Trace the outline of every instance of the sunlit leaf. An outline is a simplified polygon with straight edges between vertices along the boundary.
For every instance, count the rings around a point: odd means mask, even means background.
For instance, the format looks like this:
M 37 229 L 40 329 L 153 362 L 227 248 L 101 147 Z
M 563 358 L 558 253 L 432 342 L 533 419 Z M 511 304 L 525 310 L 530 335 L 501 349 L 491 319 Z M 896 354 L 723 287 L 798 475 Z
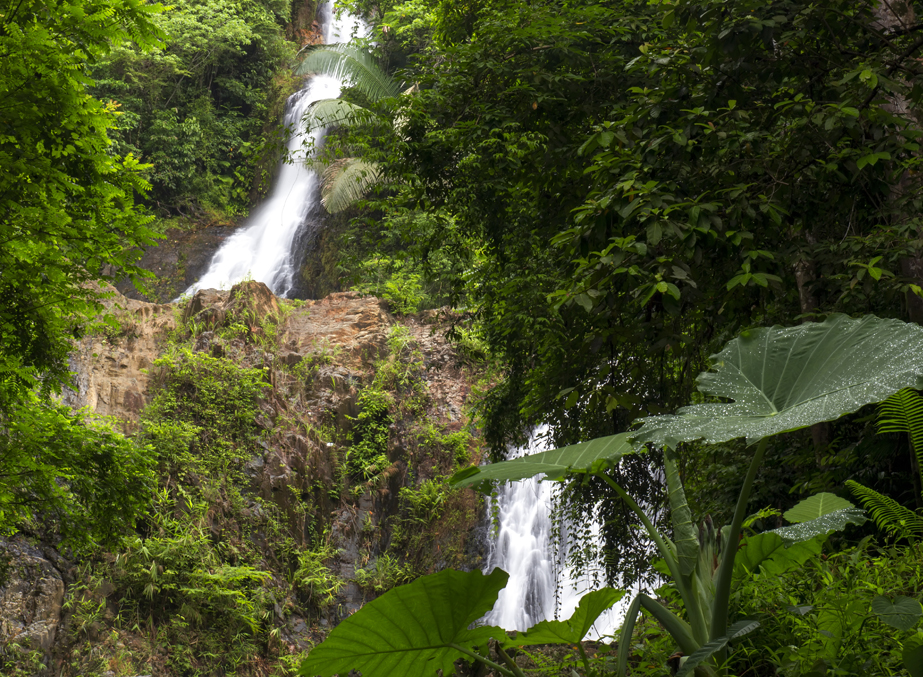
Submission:
M 380 180 L 379 165 L 356 158 L 347 158 L 330 165 L 323 174 L 322 203 L 329 213 L 335 213 L 343 210 L 363 197 L 369 189 Z
M 380 68 L 374 56 L 362 49 L 346 44 L 332 44 L 315 47 L 310 49 L 298 69 L 300 74 L 322 73 L 346 80 L 353 86 L 360 90 L 370 101 L 375 102 L 385 98 L 396 98 L 402 94 L 402 86 Z
M 831 493 L 823 492 L 805 499 L 782 515 L 790 523 L 799 523 L 806 522 L 839 510 L 855 508 L 854 504 Z

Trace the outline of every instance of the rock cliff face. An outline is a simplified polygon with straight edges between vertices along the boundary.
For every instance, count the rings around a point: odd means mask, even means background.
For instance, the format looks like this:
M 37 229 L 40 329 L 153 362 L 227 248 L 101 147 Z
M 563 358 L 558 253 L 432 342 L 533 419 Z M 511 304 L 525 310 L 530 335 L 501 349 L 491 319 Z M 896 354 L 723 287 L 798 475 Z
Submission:
M 224 496 L 208 512 L 212 540 L 218 546 L 252 516 L 275 510 L 284 532 L 277 537 L 251 530 L 251 546 L 264 553 L 257 564 L 272 574 L 265 593 L 275 600 L 273 619 L 283 641 L 280 655 L 305 650 L 338 620 L 395 583 L 445 566 L 476 567 L 479 555 L 471 535 L 477 531 L 478 504 L 469 492 L 450 492 L 443 481 L 459 464 L 480 458 L 464 412 L 477 371 L 461 363 L 443 338 L 438 311 L 397 320 L 380 300 L 349 292 L 333 294 L 320 301 L 293 302 L 276 299 L 262 283 L 245 282 L 228 291 L 202 290 L 184 306 L 151 304 L 116 296 L 110 301 L 122 328 L 83 338 L 71 356 L 76 388 L 65 396 L 66 403 L 117 419 L 127 434 L 146 435 L 147 408 L 168 386 L 166 352 L 212 358 L 261 375 L 264 389 L 255 407 L 253 446 L 240 473 L 242 507 L 230 509 Z M 61 608 L 73 595 L 66 582 L 75 563 L 53 551 L 18 540 L 0 545 L 10 564 L 0 578 L 0 634 L 7 643 L 14 639 L 44 654 L 73 652 L 74 624 Z M 321 542 L 323 573 L 336 583 L 327 599 L 320 603 L 316 587 L 298 587 L 297 562 Z M 96 596 L 112 618 L 120 617 L 125 591 L 117 581 Z M 144 662 L 155 674 L 180 675 L 153 654 Z M 138 637 L 112 627 L 120 646 L 130 646 Z M 272 538 L 285 539 L 290 557 L 285 562 Z M 177 477 L 164 475 L 165 487 L 176 487 Z M 191 489 L 203 483 L 192 478 Z

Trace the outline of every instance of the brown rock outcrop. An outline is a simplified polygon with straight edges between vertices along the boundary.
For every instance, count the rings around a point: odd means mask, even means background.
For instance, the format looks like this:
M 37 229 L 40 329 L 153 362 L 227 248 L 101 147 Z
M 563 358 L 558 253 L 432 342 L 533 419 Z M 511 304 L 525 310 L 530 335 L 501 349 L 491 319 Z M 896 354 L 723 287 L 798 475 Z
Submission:
M 17 643 L 24 648 L 41 650 L 47 653 L 54 644 L 61 619 L 65 588 L 61 574 L 39 549 L 20 539 L 0 540 L 0 617 L 0 638 Z

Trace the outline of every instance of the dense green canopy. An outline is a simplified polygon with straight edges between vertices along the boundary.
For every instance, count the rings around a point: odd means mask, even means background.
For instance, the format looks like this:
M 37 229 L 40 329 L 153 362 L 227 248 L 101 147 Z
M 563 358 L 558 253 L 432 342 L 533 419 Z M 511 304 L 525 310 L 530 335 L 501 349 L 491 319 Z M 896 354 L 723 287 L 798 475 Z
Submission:
M 524 422 L 551 421 L 561 444 L 617 431 L 636 414 L 659 414 L 686 401 L 709 353 L 746 327 L 836 311 L 899 315 L 905 294 L 919 290 L 920 279 L 900 273 L 915 256 L 919 212 L 917 126 L 909 112 L 920 98 L 919 42 L 913 25 L 882 28 L 871 4 L 829 0 L 820 3 L 709 1 L 671 4 L 607 2 L 508 2 L 467 5 L 464 22 L 442 4 L 386 6 L 376 12 L 387 57 L 402 48 L 419 50 L 403 78 L 417 83 L 420 91 L 401 108 L 402 134 L 384 145 L 370 135 L 367 149 L 395 188 L 374 206 L 386 216 L 374 248 L 398 240 L 448 285 L 456 302 L 477 311 L 490 347 L 510 365 L 505 380 L 494 389 L 487 405 L 487 433 L 498 446 Z M 410 25 L 429 26 L 429 39 L 406 42 Z
M 128 274 L 138 274 L 136 247 L 154 242 L 149 217 L 135 207 L 135 198 L 147 190 L 137 158 L 114 154 L 107 134 L 116 124 L 116 108 L 89 95 L 89 67 L 121 42 L 129 39 L 149 48 L 159 46 L 162 33 L 155 28 L 154 17 L 164 8 L 136 0 L 99 0 L 77 4 L 28 0 L 9 5 L 0 15 L 0 345 L 0 450 L 4 462 L 0 481 L 0 529 L 7 531 L 39 507 L 57 517 L 62 530 L 81 539 L 109 539 L 132 520 L 142 498 L 146 466 L 133 444 L 99 427 L 85 425 L 48 400 L 68 379 L 67 358 L 72 339 L 101 314 L 96 282 L 116 267 Z M 115 489 L 121 484 L 129 488 L 126 494 Z

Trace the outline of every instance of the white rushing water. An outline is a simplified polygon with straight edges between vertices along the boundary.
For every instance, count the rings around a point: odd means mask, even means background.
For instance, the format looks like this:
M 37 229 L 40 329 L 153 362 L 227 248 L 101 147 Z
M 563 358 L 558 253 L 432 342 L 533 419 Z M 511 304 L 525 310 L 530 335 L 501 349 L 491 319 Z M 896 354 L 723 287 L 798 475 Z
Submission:
M 294 164 L 282 164 L 267 199 L 254 209 L 241 228 L 225 241 L 214 255 L 206 272 L 184 292 L 189 296 L 199 289 L 212 288 L 225 289 L 247 277 L 263 282 L 278 296 L 285 296 L 292 290 L 295 268 L 293 245 L 295 238 L 319 200 L 319 176 L 304 166 L 304 144 L 311 141 L 318 146 L 323 139 L 323 130 L 317 130 L 308 135 L 297 133 L 306 110 L 314 101 L 338 97 L 344 84 L 342 80 L 332 76 L 318 75 L 310 78 L 303 89 L 288 98 L 283 123 L 296 131 L 288 141 L 288 150 L 294 154 Z M 332 3 L 324 3 L 317 8 L 326 43 L 347 42 L 353 34 L 364 34 L 365 28 L 358 19 L 344 13 L 339 19 L 333 15 Z
M 496 538 L 490 544 L 485 572 L 489 572 L 498 567 L 510 574 L 509 582 L 501 592 L 493 609 L 485 618 L 485 622 L 510 630 L 523 631 L 543 620 L 554 618 L 566 619 L 571 616 L 583 595 L 595 589 L 594 572 L 600 581 L 604 580 L 603 572 L 589 570 L 579 576 L 566 564 L 569 542 L 566 523 L 559 529 L 561 542 L 555 547 L 551 516 L 553 497 L 552 483 L 531 479 L 503 484 L 496 499 L 499 525 Z M 594 639 L 613 634 L 620 624 L 628 601 L 626 597 L 621 603 L 601 616 L 587 638 Z M 511 450 L 509 459 L 545 450 L 540 438 L 545 431 L 541 427 L 533 435 L 527 448 Z M 599 524 L 591 524 L 590 529 L 591 537 L 599 538 Z

